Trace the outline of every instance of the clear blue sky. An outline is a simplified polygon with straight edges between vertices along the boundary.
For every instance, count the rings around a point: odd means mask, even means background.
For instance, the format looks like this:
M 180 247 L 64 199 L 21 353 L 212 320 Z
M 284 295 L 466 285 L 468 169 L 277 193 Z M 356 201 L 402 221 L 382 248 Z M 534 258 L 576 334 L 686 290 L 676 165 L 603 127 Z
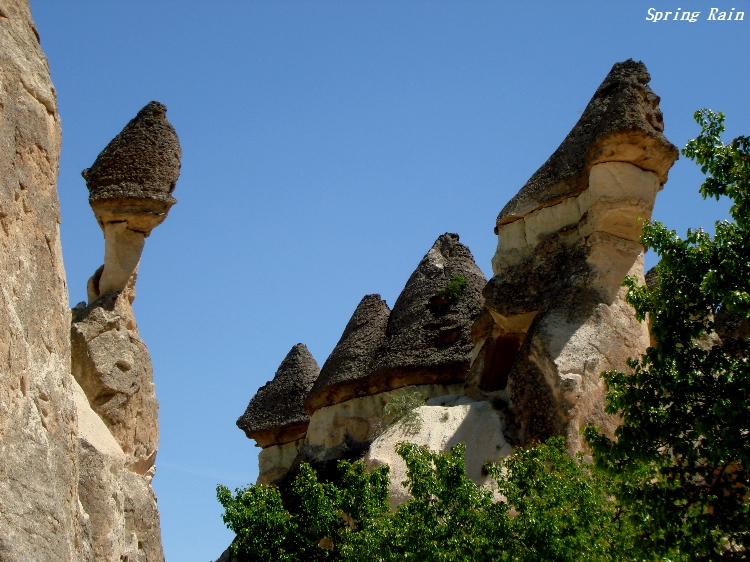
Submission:
M 175 193 L 179 201 L 165 223 L 148 238 L 140 269 L 135 306 L 140 331 L 152 354 L 160 409 L 161 439 L 155 480 L 167 560 L 205 562 L 217 558 L 233 537 L 222 524 L 214 487 L 220 482 L 233 488 L 256 481 L 258 450 L 234 424 L 257 388 L 270 378 L 292 344 L 305 342 L 321 366 L 363 294 L 378 292 L 392 305 L 412 270 L 440 233 L 458 232 L 487 276 L 496 241 L 493 229 L 496 214 L 561 142 L 614 62 L 630 58 L 644 61 L 652 75 L 652 87 L 661 97 L 668 139 L 680 147 L 698 132 L 691 113 L 705 106 L 728 115 L 728 138 L 750 132 L 750 1 L 631 0 L 586 2 L 370 1 L 122 1 L 32 0 L 32 8 L 57 91 L 64 132 L 59 187 L 63 218 L 62 237 L 71 304 L 85 299 L 86 281 L 103 259 L 103 238 L 88 205 L 82 171 L 145 103 L 153 99 L 163 102 L 183 144 L 182 172 Z M 726 204 L 700 200 L 698 167 L 681 158 L 657 201 L 655 217 L 681 232 L 725 217 Z M 702 11 L 697 22 L 646 22 L 647 9 Z M 705 20 L 711 6 L 746 11 L 746 21 L 721 22 Z

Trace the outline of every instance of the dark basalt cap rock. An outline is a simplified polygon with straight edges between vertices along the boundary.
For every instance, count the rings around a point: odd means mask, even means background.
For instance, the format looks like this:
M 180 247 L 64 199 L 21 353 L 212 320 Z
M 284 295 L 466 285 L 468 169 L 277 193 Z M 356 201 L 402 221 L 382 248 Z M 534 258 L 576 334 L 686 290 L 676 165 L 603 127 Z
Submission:
M 588 173 L 592 166 L 598 163 L 612 161 L 627 162 L 657 174 L 662 184 L 666 182 L 668 170 L 678 156 L 677 148 L 669 142 L 663 134 L 664 128 L 662 114 L 658 106 L 660 99 L 648 85 L 650 76 L 644 64 L 629 59 L 615 64 L 587 106 L 578 122 L 555 152 L 500 212 L 495 223 L 499 226 L 515 220 L 541 207 L 552 205 L 568 197 L 577 195 L 588 187 Z
M 459 242 L 458 234 L 446 233 L 439 237 L 410 277 L 395 304 L 389 318 L 385 343 L 375 362 L 374 380 L 386 390 L 414 384 L 453 383 L 463 382 L 473 346 L 470 327 L 483 311 L 482 290 L 486 283 L 485 277 L 476 265 L 469 249 Z M 441 293 L 456 276 L 466 279 L 466 285 L 457 299 Z
M 181 150 L 176 132 L 166 117 L 166 107 L 158 101 L 152 101 L 145 106 L 106 147 L 98 156 L 91 168 L 83 170 L 82 175 L 86 181 L 90 194 L 89 200 L 92 204 L 97 201 L 121 199 L 143 199 L 159 201 L 170 205 L 177 202 L 172 196 L 180 170 Z
M 305 402 L 306 411 L 311 414 L 319 408 L 347 400 L 356 396 L 355 390 L 358 380 L 364 379 L 371 374 L 375 356 L 384 342 L 390 310 L 378 293 L 364 296 L 356 308 L 339 341 L 324 364 L 317 380 Z
M 272 380 L 260 388 L 250 402 L 245 412 L 237 421 L 237 426 L 243 430 L 248 438 L 254 439 L 260 447 L 286 443 L 302 438 L 305 434 L 310 419 L 303 406 L 304 401 L 320 372 L 318 365 L 304 344 L 299 343 L 294 346 L 281 363 Z

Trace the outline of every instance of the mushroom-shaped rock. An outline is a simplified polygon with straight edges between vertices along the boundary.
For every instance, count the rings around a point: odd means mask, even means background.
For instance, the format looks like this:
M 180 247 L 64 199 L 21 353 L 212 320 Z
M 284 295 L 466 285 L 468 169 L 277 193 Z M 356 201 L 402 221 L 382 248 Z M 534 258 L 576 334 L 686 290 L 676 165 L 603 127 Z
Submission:
M 102 270 L 93 277 L 89 293 L 89 301 L 104 293 L 123 290 L 137 268 L 146 236 L 165 219 L 170 208 L 176 201 L 172 195 L 180 170 L 181 150 L 176 132 L 166 117 L 166 106 L 153 100 L 143 108 L 107 146 L 99 155 L 92 166 L 82 172 L 90 193 L 89 202 L 105 235 L 105 262 Z
M 385 342 L 375 362 L 370 393 L 385 391 L 409 385 L 438 383 L 447 384 L 462 382 L 469 363 L 472 347 L 471 326 L 482 312 L 482 290 L 487 280 L 476 265 L 469 249 L 459 242 L 458 234 L 445 233 L 438 238 L 413 272 L 397 300 L 389 317 Z
M 305 408 L 310 415 L 319 408 L 345 401 L 360 395 L 363 389 L 368 387 L 367 377 L 372 373 L 373 361 L 385 340 L 386 328 L 390 312 L 387 305 L 378 294 L 371 294 L 364 297 L 356 308 L 339 341 L 324 364 L 317 380 L 305 402 Z
M 260 388 L 249 403 L 245 412 L 237 421 L 237 426 L 243 430 L 248 438 L 254 439 L 259 447 L 265 447 L 282 444 L 297 440 L 304 436 L 310 419 L 303 405 L 305 399 L 320 373 L 318 365 L 304 344 L 299 343 L 293 346 L 278 368 L 273 379 Z
M 497 216 L 497 226 L 513 221 L 541 207 L 549 206 L 583 191 L 588 186 L 589 170 L 598 163 L 615 161 L 631 163 L 642 169 L 656 173 L 662 185 L 666 182 L 669 169 L 678 155 L 677 148 L 664 137 L 663 117 L 658 105 L 660 99 L 648 85 L 651 77 L 644 64 L 629 59 L 615 64 L 588 104 L 578 122 L 554 153 L 505 206 Z
M 172 206 L 176 201 L 172 196 L 180 170 L 181 151 L 178 138 L 174 129 L 166 117 L 167 107 L 158 101 L 152 101 L 142 108 L 138 113 L 108 145 L 99 155 L 92 166 L 82 172 L 90 193 L 89 203 L 106 200 L 127 199 L 145 199 L 164 202 Z

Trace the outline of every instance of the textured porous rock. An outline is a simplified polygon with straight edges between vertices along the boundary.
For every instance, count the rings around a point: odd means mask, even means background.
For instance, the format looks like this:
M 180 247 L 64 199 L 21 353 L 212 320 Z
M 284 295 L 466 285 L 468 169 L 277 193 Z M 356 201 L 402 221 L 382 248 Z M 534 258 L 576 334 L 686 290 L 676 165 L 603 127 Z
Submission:
M 678 155 L 677 148 L 665 138 L 662 114 L 658 104 L 660 99 L 649 87 L 650 76 L 644 64 L 630 60 L 615 64 L 586 107 L 579 121 L 556 151 L 501 211 L 497 219 L 498 226 L 515 220 L 543 206 L 553 205 L 563 199 L 579 194 L 587 188 L 589 171 L 596 163 L 614 161 L 627 162 L 656 174 L 661 184 L 666 182 L 669 169 Z
M 489 478 L 483 469 L 485 465 L 512 454 L 512 447 L 507 442 L 504 435 L 505 428 L 502 415 L 486 401 L 473 401 L 468 396 L 454 395 L 428 401 L 428 405 L 420 407 L 415 411 L 421 423 L 416 431 L 413 425 L 395 424 L 374 440 L 365 456 L 365 464 L 370 469 L 386 464 L 390 467 L 390 507 L 394 509 L 409 499 L 409 494 L 403 484 L 407 476 L 406 464 L 394 450 L 399 442 L 408 442 L 427 447 L 431 451 L 446 453 L 451 447 L 464 442 L 466 446 L 465 465 L 467 476 L 478 485 L 489 485 Z
M 237 421 L 237 426 L 244 431 L 248 438 L 254 439 L 259 447 L 288 443 L 304 437 L 310 418 L 304 408 L 304 401 L 320 373 L 318 365 L 304 344 L 298 343 L 290 351 L 281 363 L 272 380 L 261 387 L 249 403 L 245 412 Z
M 93 165 L 82 172 L 90 192 L 90 202 L 121 199 L 149 199 L 162 201 L 172 204 L 176 202 L 172 195 L 180 170 L 181 150 L 176 132 L 166 117 L 166 107 L 158 101 L 152 101 L 142 108 L 138 113 L 98 156 Z
M 599 373 L 612 368 L 627 370 L 626 359 L 639 356 L 649 346 L 648 324 L 636 322 L 632 308 L 625 301 L 626 288 L 620 285 L 628 274 L 643 282 L 643 249 L 638 240 L 642 224 L 637 218 L 650 219 L 655 197 L 678 153 L 664 137 L 657 97 L 647 86 L 649 77 L 642 63 L 628 61 L 616 64 L 563 144 L 502 211 L 497 223 L 498 247 L 492 262 L 494 275 L 483 291 L 485 303 L 494 323 L 489 326 L 485 315 L 475 327 L 476 354 L 467 379 L 467 394 L 508 400 L 513 419 L 508 429 L 517 430 L 514 438 L 523 444 L 558 434 L 565 435 L 570 451 L 582 448 L 578 429 L 591 422 L 611 436 L 618 421 L 604 413 L 605 387 Z
M 77 499 L 77 445 L 75 412 L 69 368 L 69 310 L 59 233 L 60 214 L 56 185 L 61 137 L 55 90 L 50 82 L 49 70 L 26 0 L 5 0 L 0 3 L 0 487 L 0 561 L 9 562 L 80 560 L 84 557 Z
M 384 343 L 390 310 L 385 302 L 376 294 L 365 296 L 360 302 L 348 323 L 339 341 L 322 367 L 320 374 L 305 402 L 305 409 L 311 414 L 321 407 L 341 402 L 356 397 L 359 381 L 371 374 L 375 357 Z
M 123 290 L 136 271 L 146 238 L 154 228 L 164 221 L 170 208 L 176 201 L 172 195 L 180 170 L 181 149 L 174 129 L 166 118 L 166 106 L 153 100 L 143 108 L 107 146 L 99 155 L 93 165 L 82 172 L 90 193 L 89 201 L 105 236 L 105 252 L 104 265 L 89 282 L 89 302 L 108 292 Z
M 434 384 L 450 384 L 463 382 L 473 346 L 470 330 L 473 323 L 482 312 L 482 290 L 487 280 L 474 262 L 470 250 L 460 242 L 457 234 L 447 233 L 439 237 L 411 275 L 395 304 L 388 320 L 385 342 L 375 360 L 373 372 L 361 382 L 357 395 L 372 394 L 411 385 Z M 458 298 L 447 297 L 440 294 L 457 275 L 468 282 Z
M 72 373 L 86 394 L 93 410 L 102 418 L 125 454 L 127 468 L 138 474 L 145 475 L 154 464 L 158 446 L 158 407 L 153 380 L 153 371 L 149 354 L 145 344 L 139 336 L 132 311 L 130 299 L 131 293 L 127 291 L 122 293 L 106 293 L 87 306 L 82 303 L 74 308 L 71 331 L 72 355 Z

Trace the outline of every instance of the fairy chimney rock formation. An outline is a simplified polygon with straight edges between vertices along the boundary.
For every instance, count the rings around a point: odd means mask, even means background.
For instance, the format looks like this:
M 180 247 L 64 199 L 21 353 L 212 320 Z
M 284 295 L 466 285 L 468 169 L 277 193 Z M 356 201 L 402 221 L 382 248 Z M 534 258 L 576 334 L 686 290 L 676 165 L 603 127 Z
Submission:
M 304 408 L 304 401 L 320 372 L 318 365 L 304 344 L 295 344 L 281 363 L 272 380 L 260 388 L 249 403 L 245 412 L 237 421 L 237 426 L 243 430 L 248 438 L 254 439 L 259 447 L 285 444 L 304 437 L 310 418 Z
M 72 310 L 71 341 L 71 370 L 82 399 L 78 400 L 79 420 L 89 419 L 93 423 L 79 424 L 80 453 L 79 500 L 87 516 L 86 528 L 95 560 L 127 559 L 163 562 L 159 517 L 155 496 L 150 484 L 154 473 L 159 438 L 158 409 L 150 355 L 138 331 L 132 307 L 138 267 L 146 236 L 166 218 L 168 210 L 176 201 L 172 196 L 180 166 L 180 147 L 175 131 L 166 119 L 166 107 L 160 103 L 152 101 L 138 113 L 98 156 L 92 167 L 82 173 L 90 192 L 89 201 L 106 240 L 104 264 L 87 283 L 89 303 L 81 302 Z M 112 441 L 117 447 L 113 454 Z
M 371 294 L 364 297 L 356 308 L 339 341 L 324 364 L 316 381 L 305 401 L 305 408 L 309 414 L 324 406 L 335 404 L 358 396 L 369 385 L 365 382 L 371 373 L 376 355 L 384 343 L 390 310 L 379 294 Z
M 578 123 L 556 151 L 500 213 L 495 226 L 499 244 L 492 261 L 494 275 L 483 291 L 491 317 L 483 317 L 474 330 L 480 349 L 467 382 L 467 393 L 486 396 L 501 395 L 508 400 L 517 425 L 519 442 L 526 443 L 558 434 L 566 435 L 569 450 L 581 449 L 579 428 L 591 422 L 611 434 L 618 422 L 604 413 L 604 385 L 599 373 L 612 368 L 627 369 L 626 358 L 639 356 L 649 344 L 647 324 L 636 321 L 632 308 L 624 301 L 626 289 L 620 284 L 628 274 L 643 281 L 643 249 L 638 240 L 642 224 L 637 219 L 649 219 L 656 196 L 679 152 L 664 136 L 658 96 L 648 87 L 649 75 L 643 63 L 630 60 L 615 64 L 590 101 Z
M 176 200 L 172 195 L 180 170 L 181 150 L 176 132 L 166 117 L 166 106 L 153 100 L 143 108 L 138 113 L 98 156 L 93 165 L 82 172 L 90 193 L 89 201 L 105 237 L 105 256 L 103 268 L 90 280 L 89 301 L 103 294 L 124 289 L 137 269 L 145 239 L 155 227 L 162 223 Z
M 471 326 L 482 311 L 482 290 L 486 283 L 485 277 L 476 265 L 469 249 L 459 242 L 458 234 L 446 233 L 438 238 L 413 272 L 395 303 L 388 320 L 385 342 L 374 364 L 371 393 L 391 390 L 405 386 L 436 383 L 447 384 L 463 382 L 466 369 L 470 362 L 473 345 L 470 332 Z

